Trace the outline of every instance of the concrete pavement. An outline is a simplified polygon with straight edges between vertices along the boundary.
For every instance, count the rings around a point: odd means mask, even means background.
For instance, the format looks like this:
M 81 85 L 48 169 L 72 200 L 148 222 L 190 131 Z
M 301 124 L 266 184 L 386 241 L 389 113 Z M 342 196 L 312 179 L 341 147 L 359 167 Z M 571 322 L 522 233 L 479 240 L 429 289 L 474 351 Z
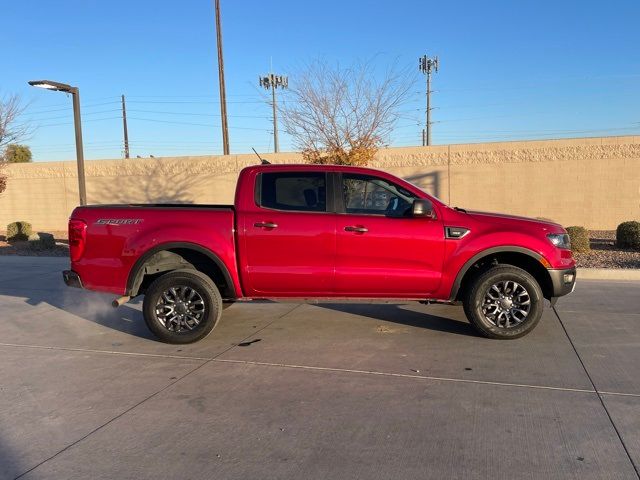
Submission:
M 210 338 L 193 345 L 175 346 L 155 342 L 143 324 L 139 300 L 113 311 L 109 296 L 66 288 L 59 273 L 67 264 L 66 258 L 0 257 L 0 478 L 120 478 L 265 479 L 502 478 L 637 479 L 640 452 L 640 283 L 580 281 L 574 294 L 558 302 L 557 313 L 549 307 L 536 331 L 521 340 L 502 342 L 477 337 L 457 306 L 338 304 L 304 305 L 267 303 L 231 306 Z

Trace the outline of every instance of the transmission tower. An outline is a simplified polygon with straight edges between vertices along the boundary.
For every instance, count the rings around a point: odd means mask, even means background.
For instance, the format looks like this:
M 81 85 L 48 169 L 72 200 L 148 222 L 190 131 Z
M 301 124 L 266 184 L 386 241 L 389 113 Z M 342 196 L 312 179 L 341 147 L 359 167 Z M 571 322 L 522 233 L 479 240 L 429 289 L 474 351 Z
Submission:
M 425 55 L 418 59 L 419 61 L 419 70 L 426 75 L 426 128 L 423 130 L 422 141 L 423 146 L 431 145 L 431 112 L 432 108 L 430 104 L 430 97 L 432 92 L 431 87 L 431 75 L 433 71 L 438 72 L 439 60 L 437 56 L 435 58 L 431 58 Z
M 273 123 L 274 145 L 274 152 L 279 153 L 278 131 L 277 124 L 277 117 L 276 96 L 275 92 L 276 88 L 288 88 L 288 77 L 271 73 L 267 74 L 269 75 L 259 77 L 259 85 L 268 90 L 271 89 L 272 93 Z

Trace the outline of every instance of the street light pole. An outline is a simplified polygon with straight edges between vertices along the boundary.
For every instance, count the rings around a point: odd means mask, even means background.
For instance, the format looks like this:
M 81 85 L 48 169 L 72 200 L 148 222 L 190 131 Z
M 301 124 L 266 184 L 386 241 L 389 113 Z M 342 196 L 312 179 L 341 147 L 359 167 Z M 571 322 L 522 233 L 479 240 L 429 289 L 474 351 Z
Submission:
M 86 188 L 84 162 L 83 144 L 81 123 L 80 100 L 79 89 L 74 87 L 72 92 L 74 119 L 75 140 L 76 146 L 77 167 L 79 187 L 79 195 L 80 205 L 87 205 Z
M 80 205 L 87 205 L 86 194 L 86 187 L 84 165 L 83 142 L 82 138 L 80 106 L 79 89 L 69 85 L 57 82 L 45 80 L 29 81 L 29 85 L 55 91 L 60 91 L 71 94 L 73 102 L 74 123 L 76 150 Z

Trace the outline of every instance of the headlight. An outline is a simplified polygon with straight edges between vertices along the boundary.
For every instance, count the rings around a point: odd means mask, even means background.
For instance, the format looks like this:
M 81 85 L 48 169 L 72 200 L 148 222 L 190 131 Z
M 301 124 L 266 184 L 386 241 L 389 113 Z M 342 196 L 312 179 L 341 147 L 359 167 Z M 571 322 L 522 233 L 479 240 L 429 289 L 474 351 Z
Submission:
M 558 248 L 569 249 L 571 248 L 570 242 L 570 238 L 568 234 L 559 234 L 555 233 L 553 234 L 548 234 L 547 237 L 552 244 Z

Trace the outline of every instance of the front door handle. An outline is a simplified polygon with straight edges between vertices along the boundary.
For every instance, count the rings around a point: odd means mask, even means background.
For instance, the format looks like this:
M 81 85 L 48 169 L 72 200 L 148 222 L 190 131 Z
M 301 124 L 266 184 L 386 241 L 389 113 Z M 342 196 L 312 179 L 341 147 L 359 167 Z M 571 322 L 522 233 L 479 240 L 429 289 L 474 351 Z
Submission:
M 345 226 L 344 229 L 346 231 L 360 233 L 364 233 L 368 232 L 368 229 L 366 227 L 360 226 Z
M 256 222 L 255 224 L 254 222 L 254 227 L 263 228 L 267 228 L 271 229 L 276 228 L 279 226 L 275 223 L 271 222 Z

